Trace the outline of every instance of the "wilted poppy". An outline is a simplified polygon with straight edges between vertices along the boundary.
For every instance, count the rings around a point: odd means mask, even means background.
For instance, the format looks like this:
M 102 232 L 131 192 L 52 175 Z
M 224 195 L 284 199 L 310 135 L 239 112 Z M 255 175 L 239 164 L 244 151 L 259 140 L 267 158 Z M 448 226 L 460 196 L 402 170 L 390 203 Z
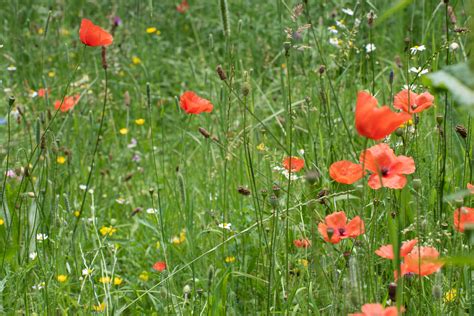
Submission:
M 404 111 L 408 113 L 418 113 L 432 106 L 434 100 L 434 96 L 427 92 L 425 92 L 419 95 L 411 91 L 405 89 L 400 92 L 395 96 L 394 101 L 394 107 Z
M 364 173 L 362 165 L 350 162 L 351 161 L 344 160 L 333 163 L 330 167 L 329 170 L 330 177 L 334 180 L 339 183 L 348 184 L 352 184 L 361 179 L 364 175 Z
M 159 272 L 161 272 L 165 270 L 167 266 L 166 267 L 166 263 L 162 261 L 160 261 L 156 262 L 153 266 L 153 269 Z
M 373 304 L 367 304 L 363 305 L 361 309 L 361 313 L 349 314 L 351 316 L 395 316 L 399 315 L 397 308 L 398 307 L 392 307 L 384 308 L 381 304 L 375 303 Z
M 176 10 L 180 13 L 184 13 L 183 14 L 187 12 L 188 11 L 190 7 L 187 1 L 188 0 L 183 0 L 181 3 L 176 6 Z
M 359 216 L 354 217 L 348 224 L 347 219 L 345 212 L 341 211 L 340 212 L 336 212 L 325 217 L 325 222 L 318 223 L 318 230 L 324 239 L 324 240 L 335 244 L 339 243 L 342 239 L 351 238 L 355 238 L 365 232 L 364 223 Z
M 79 34 L 81 42 L 88 46 L 108 46 L 112 44 L 113 40 L 112 35 L 100 27 L 93 24 L 90 20 L 83 18 L 81 24 Z
M 73 109 L 78 102 L 80 98 L 80 96 L 78 93 L 77 95 L 71 96 L 66 96 L 63 101 L 62 103 L 62 105 L 60 100 L 56 100 L 54 106 L 55 110 L 61 109 L 59 110 L 62 112 L 66 112 Z
M 369 186 L 373 189 L 378 189 L 382 187 L 386 187 L 394 189 L 400 189 L 404 187 L 407 181 L 404 175 L 415 173 L 415 164 L 413 158 L 404 156 L 396 156 L 391 148 L 386 143 L 380 143 L 368 149 L 361 154 L 360 161 L 364 168 L 372 172 L 368 182 Z
M 377 251 L 376 249 L 375 253 L 380 257 L 393 260 L 394 258 L 393 246 L 390 244 L 381 246 Z M 403 258 L 409 254 L 413 249 L 417 243 L 419 241 L 416 239 L 412 239 L 414 240 L 409 240 L 402 243 L 402 245 L 400 249 L 400 257 Z
M 466 224 L 469 225 L 474 225 L 474 208 L 464 207 L 463 207 L 456 209 L 453 215 L 454 223 L 455 228 L 460 232 L 464 232 Z
M 296 172 L 300 171 L 304 166 L 305 164 L 304 159 L 296 157 L 286 157 L 283 161 L 283 165 L 285 169 L 289 171 Z
M 191 91 L 187 91 L 182 94 L 180 98 L 180 106 L 186 113 L 191 114 L 199 114 L 203 112 L 210 112 L 214 109 L 212 103 L 208 100 L 200 97 Z
M 411 115 L 406 113 L 395 113 L 387 106 L 378 107 L 378 103 L 377 99 L 365 91 L 360 91 L 357 97 L 355 115 L 355 125 L 358 132 L 361 135 L 371 139 L 378 140 L 383 138 L 395 131 L 399 126 L 407 121 L 411 118 Z
M 311 241 L 305 238 L 300 238 L 302 239 L 297 239 L 293 241 L 295 247 L 300 248 L 307 248 L 311 246 Z
M 402 274 L 412 273 L 417 274 L 424 276 L 432 274 L 438 271 L 444 264 L 438 260 L 439 252 L 435 248 L 431 247 L 415 247 L 405 258 L 402 270 Z

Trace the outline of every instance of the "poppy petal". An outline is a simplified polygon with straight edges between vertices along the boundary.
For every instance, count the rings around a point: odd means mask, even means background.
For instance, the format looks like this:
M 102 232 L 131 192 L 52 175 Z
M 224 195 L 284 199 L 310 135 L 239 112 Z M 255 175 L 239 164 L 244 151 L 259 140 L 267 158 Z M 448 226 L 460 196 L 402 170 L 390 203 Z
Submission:
M 326 225 L 327 223 L 328 227 L 335 228 L 336 230 L 339 228 L 344 228 L 346 224 L 347 220 L 347 218 L 345 214 L 345 212 L 341 211 L 340 212 L 336 212 L 329 215 L 325 217 Z
M 407 180 L 405 176 L 396 174 L 384 177 L 381 177 L 377 174 L 372 174 L 369 178 L 368 185 L 373 189 L 380 189 L 382 186 L 387 188 L 396 189 L 402 189 L 406 184 Z
M 419 241 L 416 239 L 412 239 L 414 240 L 410 240 L 403 242 L 403 243 L 400 250 L 400 257 L 404 257 L 408 255 L 413 249 L 417 243 Z
M 89 46 L 108 46 L 112 44 L 113 40 L 112 35 L 100 27 L 93 24 L 90 20 L 83 18 L 81 22 L 81 26 L 79 32 L 79 36 L 82 43 Z
M 386 143 L 381 143 L 373 146 L 361 153 L 360 158 L 360 162 L 364 168 L 374 173 L 378 173 L 385 167 L 389 167 L 393 165 L 396 161 L 397 157 L 395 156 L 394 152 Z
M 412 157 L 403 156 L 399 156 L 396 158 L 396 162 L 391 168 L 392 172 L 394 172 L 400 174 L 410 174 L 414 173 L 416 169 L 415 164 L 415 163 Z
M 351 162 L 346 160 L 342 160 L 334 163 L 330 166 L 329 171 L 330 177 L 334 180 L 339 183 L 348 184 L 352 184 L 359 180 L 364 176 L 364 172 L 362 166 Z
M 364 233 L 365 231 L 364 221 L 358 216 L 356 216 L 347 224 L 346 229 L 347 233 L 349 237 L 354 238 Z
M 381 257 L 384 258 L 392 260 L 394 257 L 393 248 L 391 244 L 387 244 L 389 245 L 384 245 L 375 251 L 376 254 Z

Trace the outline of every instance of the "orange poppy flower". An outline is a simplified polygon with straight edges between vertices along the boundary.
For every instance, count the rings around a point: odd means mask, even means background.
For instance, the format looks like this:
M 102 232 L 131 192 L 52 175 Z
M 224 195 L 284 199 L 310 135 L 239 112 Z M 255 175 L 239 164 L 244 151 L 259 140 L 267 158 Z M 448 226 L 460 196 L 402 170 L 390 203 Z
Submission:
M 307 248 L 311 246 L 311 241 L 305 238 L 300 238 L 302 239 L 297 239 L 293 241 L 294 245 L 298 248 Z
M 165 270 L 167 266 L 166 267 L 166 263 L 162 261 L 160 261 L 156 262 L 153 266 L 153 269 L 159 272 L 161 272 Z
M 45 97 L 47 93 L 48 94 L 49 94 L 49 90 L 48 92 L 49 88 L 48 90 L 43 88 L 41 88 L 37 91 L 37 95 L 40 97 Z
M 71 96 L 66 96 L 61 105 L 61 100 L 56 100 L 54 106 L 55 110 L 61 109 L 59 110 L 62 112 L 66 112 L 73 109 L 78 102 L 80 98 L 80 96 L 78 93 L 77 95 Z
M 394 189 L 400 189 L 404 187 L 407 181 L 404 175 L 415 173 L 415 164 L 413 158 L 404 156 L 396 156 L 391 148 L 386 143 L 380 143 L 368 149 L 361 154 L 360 161 L 364 168 L 372 172 L 368 182 L 369 186 L 373 189 L 378 189 L 382 187 L 386 187 Z
M 453 215 L 454 223 L 455 228 L 460 232 L 464 232 L 466 224 L 470 225 L 474 225 L 474 208 L 464 207 L 463 207 L 456 209 Z
M 361 165 L 357 164 L 351 162 L 346 160 L 342 160 L 334 163 L 330 166 L 329 171 L 330 177 L 334 180 L 339 183 L 348 184 L 352 184 L 361 179 L 365 174 L 363 169 Z
M 404 267 L 402 269 L 402 274 L 413 273 L 423 276 L 429 275 L 434 273 L 438 271 L 443 265 L 443 263 L 438 261 L 439 253 L 435 248 L 431 247 L 421 247 L 417 246 L 405 257 Z
M 81 24 L 80 31 L 79 29 L 79 34 L 81 42 L 88 46 L 108 46 L 112 44 L 113 40 L 112 35 L 100 27 L 93 24 L 90 20 L 83 18 Z
M 186 113 L 191 114 L 199 114 L 203 112 L 210 112 L 214 109 L 212 103 L 208 100 L 200 97 L 191 91 L 187 91 L 182 94 L 180 98 L 180 106 Z
M 398 307 L 392 307 L 384 308 L 381 304 L 375 303 L 373 304 L 367 304 L 363 305 L 361 309 L 362 313 L 348 314 L 351 316 L 395 316 L 399 315 L 397 308 Z M 403 313 L 403 308 L 402 311 Z
M 474 194 L 474 185 L 470 183 L 467 184 L 467 189 L 469 190 L 471 194 Z
M 402 110 L 407 113 L 418 113 L 427 109 L 433 105 L 434 96 L 427 92 L 425 92 L 419 95 L 413 92 L 405 89 L 400 92 L 395 96 L 394 101 L 394 107 L 398 109 Z
M 394 258 L 393 246 L 390 244 L 381 246 L 377 251 L 376 249 L 375 253 L 380 257 L 393 260 Z M 409 240 L 402 243 L 402 245 L 400 249 L 400 257 L 404 258 L 406 256 L 411 252 L 417 243 L 419 241 L 416 239 L 412 239 L 414 240 Z
M 285 169 L 289 171 L 291 169 L 292 172 L 297 172 L 304 168 L 305 163 L 304 159 L 296 157 L 286 157 L 283 161 L 283 165 Z
M 399 126 L 407 121 L 411 118 L 411 115 L 404 113 L 396 113 L 390 110 L 389 106 L 383 106 L 379 108 L 377 99 L 365 91 L 360 91 L 357 97 L 355 115 L 355 125 L 358 132 L 361 135 L 371 139 L 378 140 L 383 138 L 395 131 Z
M 324 239 L 326 241 L 335 244 L 339 243 L 342 239 L 351 238 L 355 238 L 365 232 L 364 223 L 359 216 L 354 217 L 348 224 L 347 219 L 345 212 L 341 211 L 340 212 L 336 212 L 325 217 L 325 222 L 318 223 L 318 230 Z
M 187 1 L 188 0 L 183 0 L 180 4 L 176 6 L 176 10 L 180 13 L 184 14 L 185 13 L 189 10 L 190 7 Z

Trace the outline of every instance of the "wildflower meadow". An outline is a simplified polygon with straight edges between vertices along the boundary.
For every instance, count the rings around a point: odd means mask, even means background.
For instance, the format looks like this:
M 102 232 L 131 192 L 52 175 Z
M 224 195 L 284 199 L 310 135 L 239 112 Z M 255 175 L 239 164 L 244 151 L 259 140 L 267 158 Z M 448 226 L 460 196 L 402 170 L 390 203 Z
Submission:
M 473 0 L 129 0 L 2 0 L 1 4 L 0 61 L 0 315 L 299 315 L 474 315 L 474 56 Z

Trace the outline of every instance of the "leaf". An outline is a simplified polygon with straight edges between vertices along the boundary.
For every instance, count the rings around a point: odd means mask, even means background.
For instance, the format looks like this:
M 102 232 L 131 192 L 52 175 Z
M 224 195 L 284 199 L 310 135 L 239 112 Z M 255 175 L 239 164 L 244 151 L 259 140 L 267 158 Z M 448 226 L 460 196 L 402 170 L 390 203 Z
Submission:
M 381 25 L 384 21 L 390 17 L 391 17 L 399 11 L 403 10 L 413 2 L 413 0 L 399 0 L 398 2 L 389 9 L 382 14 L 381 17 L 375 20 L 375 24 L 376 26 Z
M 451 65 L 446 67 L 441 70 L 422 77 L 424 84 L 430 86 L 435 89 L 440 90 L 449 91 L 452 95 L 456 103 L 467 108 L 473 115 L 474 111 L 474 72 L 472 71 L 467 63 L 458 63 L 460 64 Z

